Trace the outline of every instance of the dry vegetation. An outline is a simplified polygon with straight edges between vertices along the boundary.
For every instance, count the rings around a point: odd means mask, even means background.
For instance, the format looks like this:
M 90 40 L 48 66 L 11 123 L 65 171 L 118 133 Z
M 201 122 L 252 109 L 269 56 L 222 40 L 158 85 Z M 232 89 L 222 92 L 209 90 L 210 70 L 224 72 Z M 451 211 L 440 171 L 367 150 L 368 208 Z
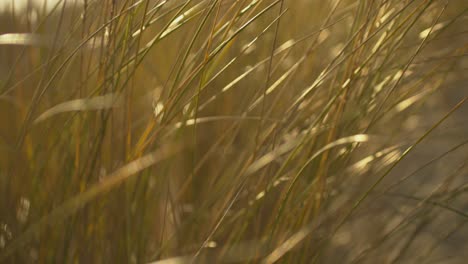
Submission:
M 22 14 L 6 12 L 0 16 L 0 263 L 405 263 L 464 263 L 468 249 L 468 185 L 467 80 L 468 6 L 466 0 L 172 0 L 84 0 L 82 5 L 58 5 L 50 10 L 32 6 Z

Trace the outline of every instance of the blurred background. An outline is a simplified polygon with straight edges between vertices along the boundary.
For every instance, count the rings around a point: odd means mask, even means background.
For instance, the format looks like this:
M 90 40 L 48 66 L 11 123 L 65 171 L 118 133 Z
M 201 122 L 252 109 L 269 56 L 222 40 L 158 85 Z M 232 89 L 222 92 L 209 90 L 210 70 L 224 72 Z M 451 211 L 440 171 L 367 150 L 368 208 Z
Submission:
M 465 263 L 468 256 L 468 87 L 468 31 L 468 3 L 464 0 L 385 0 L 369 1 L 337 0 L 123 0 L 37 1 L 0 0 L 0 199 L 0 263 L 428 263 Z

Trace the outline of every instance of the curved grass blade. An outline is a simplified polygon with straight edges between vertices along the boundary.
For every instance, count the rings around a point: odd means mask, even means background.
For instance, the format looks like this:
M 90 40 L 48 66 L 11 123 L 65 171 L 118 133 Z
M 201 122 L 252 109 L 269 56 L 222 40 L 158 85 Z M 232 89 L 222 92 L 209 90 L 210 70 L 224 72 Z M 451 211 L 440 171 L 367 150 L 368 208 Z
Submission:
M 61 103 L 49 109 L 43 113 L 37 118 L 32 122 L 35 124 L 39 123 L 51 117 L 61 113 L 67 112 L 84 111 L 99 110 L 112 108 L 117 107 L 121 104 L 117 101 L 120 95 L 114 94 L 107 94 L 109 95 L 98 96 L 90 98 L 82 99 L 77 99 Z

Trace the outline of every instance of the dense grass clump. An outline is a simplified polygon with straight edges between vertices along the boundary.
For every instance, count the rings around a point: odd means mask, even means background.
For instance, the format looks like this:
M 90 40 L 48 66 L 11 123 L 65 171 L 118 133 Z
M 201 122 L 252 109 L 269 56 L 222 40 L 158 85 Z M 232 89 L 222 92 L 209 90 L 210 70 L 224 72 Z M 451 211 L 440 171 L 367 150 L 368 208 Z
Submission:
M 4 12 L 0 16 L 0 211 L 0 263 L 412 263 L 465 263 L 468 242 L 467 171 L 468 150 L 467 101 L 468 7 L 465 0 L 197 0 L 86 0 L 60 1 L 54 6 L 31 5 L 21 12 Z

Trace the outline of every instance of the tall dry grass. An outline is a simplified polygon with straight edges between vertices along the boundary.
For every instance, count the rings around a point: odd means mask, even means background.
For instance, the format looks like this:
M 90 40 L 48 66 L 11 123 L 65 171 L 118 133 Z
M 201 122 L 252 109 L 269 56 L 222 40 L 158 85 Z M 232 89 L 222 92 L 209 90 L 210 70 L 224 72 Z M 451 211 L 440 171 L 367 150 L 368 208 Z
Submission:
M 462 263 L 466 256 L 467 216 L 467 79 L 467 6 L 464 0 L 390 0 L 366 1 L 232 0 L 176 1 L 148 0 L 102 1 L 84 0 L 82 5 L 63 4 L 49 10 L 32 7 L 23 14 L 3 13 L 0 21 L 0 263 L 292 263 Z

